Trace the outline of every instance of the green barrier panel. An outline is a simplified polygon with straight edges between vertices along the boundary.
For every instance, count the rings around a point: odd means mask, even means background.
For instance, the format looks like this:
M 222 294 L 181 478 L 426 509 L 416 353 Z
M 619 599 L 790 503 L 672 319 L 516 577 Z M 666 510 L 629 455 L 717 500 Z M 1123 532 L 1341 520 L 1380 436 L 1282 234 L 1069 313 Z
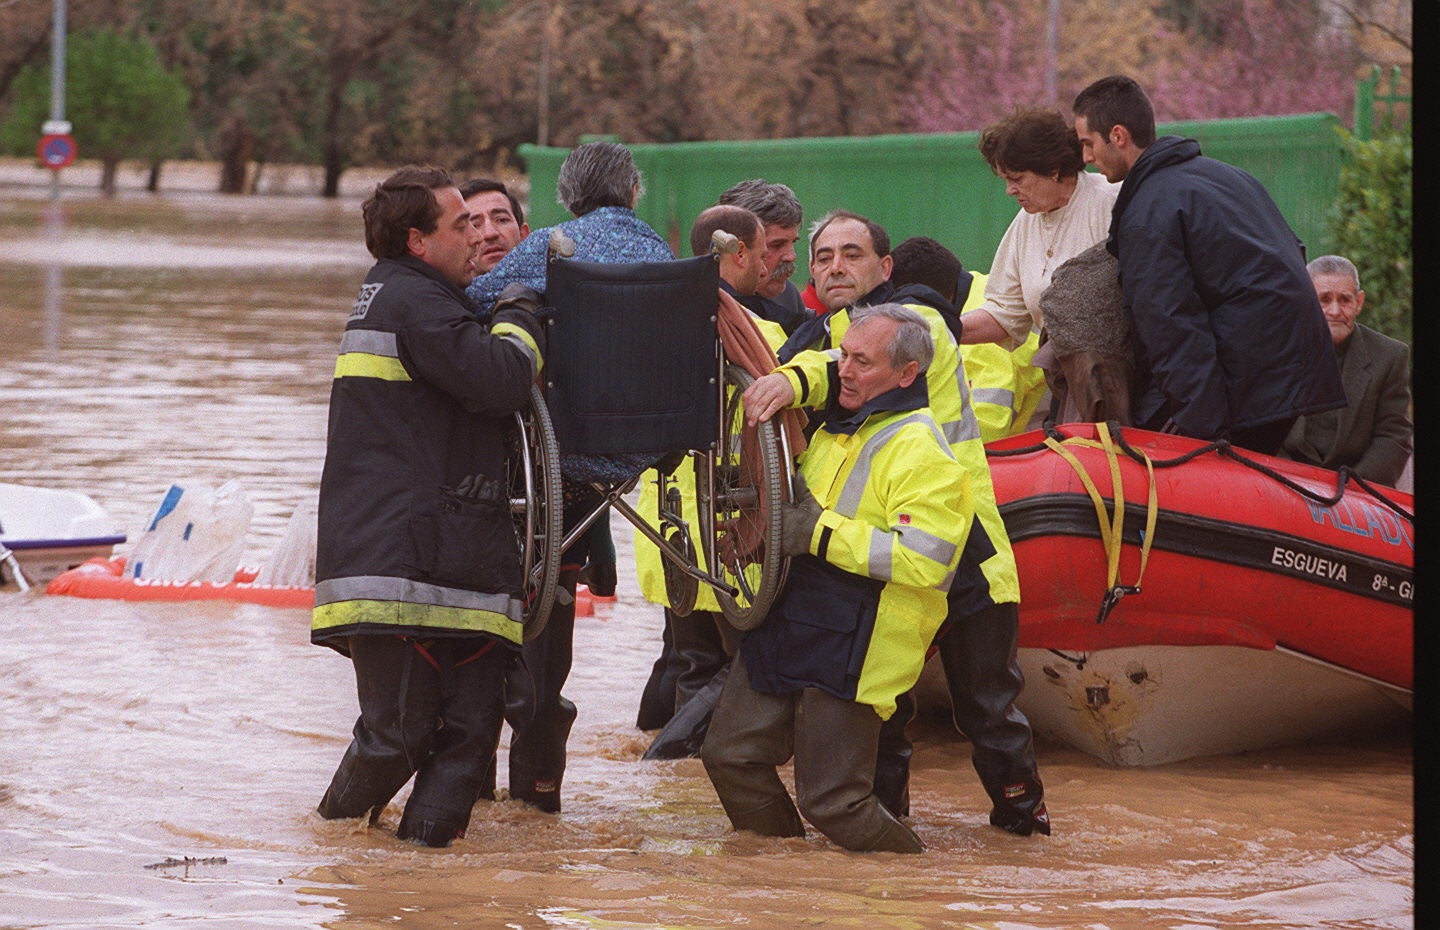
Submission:
M 954 251 L 969 269 L 988 270 L 998 242 L 1019 208 L 978 152 L 978 132 L 628 145 L 644 177 L 645 192 L 636 210 L 682 254 L 688 253 L 688 230 L 695 216 L 734 183 L 754 176 L 790 185 L 804 206 L 806 225 L 832 209 L 843 208 L 867 215 L 887 228 L 893 244 L 914 235 L 932 236 Z M 1264 184 L 1313 257 L 1329 250 L 1325 217 L 1334 200 L 1343 154 L 1336 117 L 1327 113 L 1305 115 L 1160 124 L 1159 131 L 1197 138 L 1205 154 L 1244 168 Z M 530 222 L 533 229 L 569 218 L 554 198 L 556 175 L 570 149 L 522 145 L 518 151 L 527 164 L 531 186 Z M 803 228 L 797 248 L 802 265 L 807 261 Z M 802 267 L 796 276 L 797 284 L 807 279 Z

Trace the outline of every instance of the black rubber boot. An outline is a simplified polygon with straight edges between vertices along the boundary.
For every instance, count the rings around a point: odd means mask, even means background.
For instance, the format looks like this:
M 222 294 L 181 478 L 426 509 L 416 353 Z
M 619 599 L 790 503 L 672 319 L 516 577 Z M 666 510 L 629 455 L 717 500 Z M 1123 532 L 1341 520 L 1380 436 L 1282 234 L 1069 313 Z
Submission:
M 1034 756 L 1032 731 L 1027 719 L 1014 703 L 1025 683 L 1017 660 L 1018 610 L 1014 603 L 993 606 L 953 622 L 937 642 L 951 697 L 955 724 L 973 743 L 972 762 L 993 805 L 989 822 L 1017 835 L 1050 834 L 1050 823 L 1043 799 L 1043 788 Z
M 696 611 L 685 617 L 677 617 L 667 608 L 665 612 L 667 625 L 671 626 L 671 639 L 674 651 L 680 662 L 680 671 L 675 684 L 675 713 L 681 712 L 687 702 L 710 682 L 718 672 L 728 664 L 729 658 L 718 624 L 726 622 L 720 614 L 704 611 Z
M 877 753 L 873 792 L 884 807 L 895 817 L 907 817 L 910 811 L 909 780 L 913 745 L 906 732 L 907 725 L 914 717 L 916 708 L 912 693 L 907 692 L 896 697 L 896 712 L 881 725 Z
M 397 838 L 415 843 L 423 846 L 441 848 L 448 847 L 458 836 L 463 835 L 463 829 L 451 824 L 428 821 L 403 819 L 396 833 Z
M 455 837 L 464 835 L 473 807 L 482 792 L 487 771 L 493 763 L 504 710 L 505 671 L 509 658 L 506 647 L 493 640 L 487 642 L 467 639 L 437 640 L 430 652 L 442 667 L 442 725 L 434 739 L 430 752 L 419 768 L 397 832 L 399 837 L 434 846 L 448 845 Z
M 637 713 L 636 727 L 642 730 L 653 730 L 663 728 L 675 714 L 676 683 L 682 667 L 681 660 L 674 650 L 667 610 L 667 616 L 662 628 L 662 650 L 654 663 L 651 672 L 643 689 Z
M 384 808 L 409 778 L 411 772 L 398 770 L 387 772 L 374 771 L 374 766 L 364 760 L 364 752 L 347 751 L 317 807 L 317 811 L 324 819 L 338 819 L 366 817 L 372 826 L 376 824 Z
M 1043 796 L 1043 787 L 1037 779 L 1001 787 L 1001 799 L 995 802 L 995 794 L 987 789 L 994 803 L 989 819 L 991 824 L 1016 835 L 1029 836 L 1035 833 L 1051 835 L 1051 827 Z
M 577 711 L 573 702 L 561 697 L 554 711 L 548 713 L 543 728 L 529 725 L 512 737 L 509 771 L 510 797 L 527 803 L 546 813 L 559 813 L 561 809 L 561 790 L 567 757 L 566 745 Z
M 523 670 L 506 682 L 517 685 L 506 714 L 513 729 L 509 758 L 509 785 L 511 798 L 522 800 L 543 811 L 557 813 L 561 808 L 561 788 L 566 762 L 566 742 L 577 713 L 575 705 L 560 694 L 572 665 L 574 603 L 566 605 L 557 604 L 546 627 L 538 637 L 523 647 Z M 561 574 L 561 584 L 573 594 L 577 573 L 568 571 Z
M 727 664 L 722 667 L 703 688 L 693 695 L 656 736 L 642 757 L 643 761 L 699 757 L 714 710 L 727 678 L 731 666 Z
M 391 635 L 357 635 L 349 638 L 350 657 L 355 668 L 360 715 L 353 728 L 353 738 L 316 810 L 326 819 L 369 817 L 372 823 L 428 755 L 439 719 L 440 696 L 437 673 L 416 655 L 412 641 Z

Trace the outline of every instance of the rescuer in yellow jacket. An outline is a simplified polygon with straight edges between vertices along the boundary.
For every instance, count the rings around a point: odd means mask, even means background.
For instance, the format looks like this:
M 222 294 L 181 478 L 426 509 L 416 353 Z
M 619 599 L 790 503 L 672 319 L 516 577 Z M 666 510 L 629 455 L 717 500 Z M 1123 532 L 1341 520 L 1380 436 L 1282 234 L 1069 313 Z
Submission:
M 927 323 L 915 311 L 893 303 L 861 310 L 843 341 L 840 359 L 826 367 L 832 401 L 801 460 L 795 502 L 781 509 L 784 553 L 793 557 L 786 585 L 762 624 L 746 633 L 716 709 L 700 754 L 733 827 L 778 836 L 804 835 L 800 814 L 833 841 L 848 849 L 918 852 L 925 846 L 871 793 L 880 723 L 894 712 L 896 696 L 911 690 L 920 673 L 928 647 L 945 614 L 945 597 L 973 519 L 969 476 L 954 458 L 928 407 L 924 371 L 934 354 Z M 775 769 L 790 758 L 792 747 L 799 813 Z
M 525 310 L 500 307 L 489 327 L 477 321 L 464 295 L 481 238 L 457 187 L 443 169 L 408 167 L 383 180 L 363 206 L 367 246 L 376 258 L 348 318 L 332 385 L 326 457 L 320 484 L 313 641 L 347 654 L 355 667 L 360 713 L 351 742 L 317 808 L 324 818 L 370 817 L 372 822 L 413 774 L 416 778 L 396 834 L 423 845 L 445 846 L 464 832 L 500 735 L 506 669 L 518 654 L 523 635 L 523 578 L 505 478 L 507 448 L 502 429 L 515 411 L 525 408 L 542 361 L 544 338 L 539 322 Z
M 923 301 L 911 291 L 910 305 L 929 322 L 936 355 L 926 376 L 932 410 L 957 460 L 969 471 L 975 502 L 975 523 L 949 592 L 947 622 L 937 641 L 957 728 L 973 742 L 972 762 L 992 803 L 991 824 L 1018 835 L 1051 832 L 1028 721 L 1014 703 L 1025 683 L 1017 659 L 1020 593 L 1014 558 L 999 511 L 957 344 L 958 317 Z M 774 373 L 758 380 L 747 395 L 762 420 L 787 405 L 814 406 L 826 403 L 828 385 L 821 375 L 849 323 L 851 309 L 895 299 L 909 290 L 895 288 L 888 279 L 894 268 L 886 231 L 871 219 L 837 210 L 818 221 L 811 236 L 811 274 L 820 297 L 831 311 L 796 331 L 778 355 L 783 363 Z M 874 791 L 894 814 L 907 814 L 910 745 L 903 724 L 914 709 L 908 695 L 882 734 Z

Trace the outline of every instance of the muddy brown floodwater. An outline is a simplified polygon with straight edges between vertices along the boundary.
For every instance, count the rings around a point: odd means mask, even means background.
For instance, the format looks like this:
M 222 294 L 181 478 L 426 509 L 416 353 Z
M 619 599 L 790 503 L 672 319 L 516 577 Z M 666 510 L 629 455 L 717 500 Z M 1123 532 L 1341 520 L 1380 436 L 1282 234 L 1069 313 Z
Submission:
M 0 592 L 0 927 L 51 928 L 694 928 L 724 926 L 764 928 L 1398 928 L 1415 926 L 1412 747 L 1405 733 L 1342 746 L 1311 746 L 1122 771 L 1053 744 L 1037 747 L 1056 833 L 1024 840 L 992 829 L 966 745 L 938 720 L 917 723 L 912 823 L 930 850 L 919 857 L 847 854 L 818 836 L 778 841 L 731 832 L 698 761 L 640 762 L 648 737 L 632 726 L 641 686 L 659 647 L 660 616 L 622 570 L 618 601 L 577 622 L 576 668 L 566 693 L 578 704 L 563 815 L 550 817 L 513 802 L 480 803 L 469 835 L 447 850 L 425 850 L 394 840 L 395 804 L 379 830 L 319 819 L 312 810 L 347 742 L 356 709 L 349 663 L 308 643 L 307 612 L 225 603 L 153 604 Z M 73 192 L 54 205 L 40 191 L 0 189 L 0 480 L 87 491 L 134 540 L 169 483 L 241 481 L 256 510 L 246 561 L 263 563 L 296 505 L 315 493 L 323 455 L 328 387 L 343 319 L 367 266 L 355 200 L 126 194 L 109 201 Z M 622 567 L 629 554 L 629 530 L 616 526 Z

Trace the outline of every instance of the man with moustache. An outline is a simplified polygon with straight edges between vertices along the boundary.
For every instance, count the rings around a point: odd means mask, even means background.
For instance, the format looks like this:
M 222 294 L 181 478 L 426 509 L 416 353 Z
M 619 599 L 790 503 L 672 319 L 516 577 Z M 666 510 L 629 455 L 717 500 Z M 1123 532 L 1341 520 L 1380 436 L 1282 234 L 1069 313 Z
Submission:
M 800 291 L 791 280 L 797 259 L 794 247 L 803 215 L 802 208 L 792 189 L 785 185 L 758 178 L 741 181 L 721 194 L 717 204 L 742 207 L 756 214 L 764 224 L 764 262 L 768 271 L 754 294 L 740 296 L 740 303 L 762 318 L 779 324 L 787 335 L 813 316 L 802 300 Z

